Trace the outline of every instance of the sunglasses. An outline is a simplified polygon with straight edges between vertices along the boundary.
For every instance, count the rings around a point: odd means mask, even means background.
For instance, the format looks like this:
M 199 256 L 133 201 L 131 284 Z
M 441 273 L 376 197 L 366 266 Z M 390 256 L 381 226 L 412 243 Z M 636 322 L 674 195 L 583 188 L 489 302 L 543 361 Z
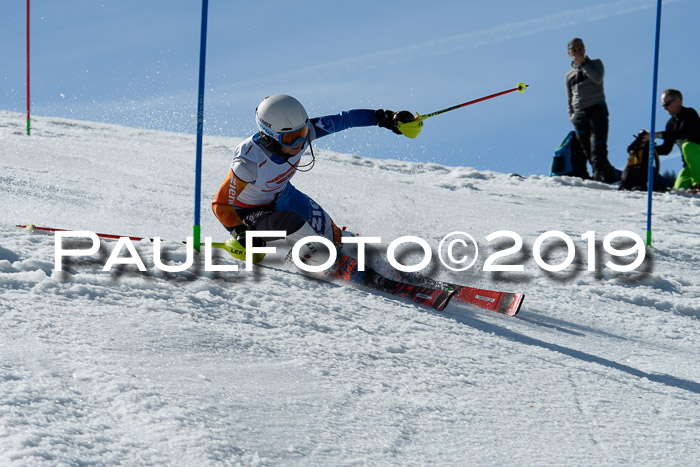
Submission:
M 309 126 L 307 125 L 300 129 L 285 133 L 280 133 L 279 135 L 278 142 L 282 145 L 288 147 L 293 147 L 302 142 L 302 143 L 306 141 L 308 137 L 309 131 Z
M 678 100 L 675 98 L 668 101 L 662 103 L 662 105 L 665 109 L 666 108 L 672 103 L 676 100 Z

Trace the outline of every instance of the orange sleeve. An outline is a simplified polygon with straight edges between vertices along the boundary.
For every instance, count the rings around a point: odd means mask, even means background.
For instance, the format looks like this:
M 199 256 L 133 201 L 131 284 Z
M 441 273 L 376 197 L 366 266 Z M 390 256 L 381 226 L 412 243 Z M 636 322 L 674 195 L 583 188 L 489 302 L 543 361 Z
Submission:
M 226 228 L 230 229 L 243 223 L 234 208 L 234 201 L 240 194 L 247 185 L 247 182 L 242 181 L 234 174 L 232 169 L 230 169 L 227 177 L 221 185 L 212 202 L 212 208 L 215 215 L 218 219 Z

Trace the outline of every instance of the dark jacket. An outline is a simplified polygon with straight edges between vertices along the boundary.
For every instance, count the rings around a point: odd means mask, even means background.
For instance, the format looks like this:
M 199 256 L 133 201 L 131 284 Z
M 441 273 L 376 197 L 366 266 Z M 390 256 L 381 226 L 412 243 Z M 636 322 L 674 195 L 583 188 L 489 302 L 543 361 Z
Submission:
M 602 61 L 598 59 L 591 60 L 587 55 L 585 60 L 582 64 L 577 66 L 572 63 L 572 69 L 567 72 L 565 76 L 565 80 L 567 89 L 569 119 L 571 120 L 575 112 L 583 110 L 593 105 L 605 102 L 605 97 L 603 85 L 604 71 L 604 67 Z
M 681 111 L 676 115 L 671 117 L 666 124 L 666 130 L 660 135 L 664 139 L 664 143 L 655 147 L 659 154 L 666 155 L 671 152 L 674 142 L 680 148 L 684 142 L 692 142 L 696 144 L 700 144 L 700 118 L 697 113 L 693 108 L 685 107 L 681 107 Z

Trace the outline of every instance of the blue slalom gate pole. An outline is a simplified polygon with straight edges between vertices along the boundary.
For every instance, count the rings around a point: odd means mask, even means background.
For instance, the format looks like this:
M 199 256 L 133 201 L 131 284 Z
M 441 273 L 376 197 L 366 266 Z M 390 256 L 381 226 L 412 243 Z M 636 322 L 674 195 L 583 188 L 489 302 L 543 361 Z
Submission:
M 207 25 L 208 9 L 208 0 L 203 0 L 202 5 L 200 48 L 199 76 L 198 97 L 197 124 L 196 156 L 195 179 L 195 197 L 194 220 L 193 232 L 194 244 L 195 249 L 199 251 L 201 242 L 200 215 L 201 193 L 202 150 L 204 113 L 204 98 L 205 76 Z
M 655 39 L 654 64 L 653 77 L 652 103 L 651 118 L 650 135 L 648 173 L 648 192 L 647 215 L 647 223 L 646 242 L 647 246 L 651 246 L 652 236 L 651 225 L 652 201 L 654 177 L 655 153 L 655 143 L 654 134 L 655 136 L 656 103 L 658 68 L 660 33 L 661 18 L 662 0 L 657 0 L 656 26 Z
M 26 121 L 26 132 L 29 137 L 30 133 L 30 86 L 30 0 L 27 0 L 26 3 L 26 105 L 27 114 Z

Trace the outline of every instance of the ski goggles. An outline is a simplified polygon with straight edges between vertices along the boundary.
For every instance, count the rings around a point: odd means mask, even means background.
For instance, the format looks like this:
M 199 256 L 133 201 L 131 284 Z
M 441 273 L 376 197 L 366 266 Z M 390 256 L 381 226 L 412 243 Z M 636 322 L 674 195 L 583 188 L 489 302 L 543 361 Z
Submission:
M 299 144 L 300 142 L 303 143 L 307 141 L 309 133 L 309 124 L 300 129 L 284 133 L 277 133 L 275 139 L 282 145 L 286 147 L 293 147 Z

